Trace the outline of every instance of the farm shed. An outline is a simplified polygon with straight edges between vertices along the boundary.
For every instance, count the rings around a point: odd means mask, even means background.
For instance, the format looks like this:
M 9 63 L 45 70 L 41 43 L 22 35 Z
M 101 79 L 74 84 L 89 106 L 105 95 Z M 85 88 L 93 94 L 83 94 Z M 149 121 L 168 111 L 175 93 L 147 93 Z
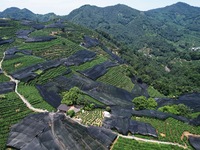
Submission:
M 66 113 L 70 108 L 70 107 L 64 104 L 60 104 L 58 108 L 56 109 L 60 112 Z

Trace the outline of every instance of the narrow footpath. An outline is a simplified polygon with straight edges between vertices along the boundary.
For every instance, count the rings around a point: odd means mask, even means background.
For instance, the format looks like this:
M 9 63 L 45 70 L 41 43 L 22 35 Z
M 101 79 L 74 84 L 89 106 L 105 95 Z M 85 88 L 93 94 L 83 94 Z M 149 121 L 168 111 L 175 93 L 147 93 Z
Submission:
M 0 69 L 3 71 L 4 75 L 8 77 L 9 79 L 10 77 L 10 81 L 14 82 L 16 84 L 15 87 L 15 92 L 26 105 L 29 109 L 35 112 L 43 113 L 44 112 L 49 112 L 46 110 L 35 108 L 31 105 L 25 97 L 18 92 L 18 85 L 20 81 L 15 79 L 11 76 L 9 75 L 3 70 L 2 65 L 3 62 L 5 58 L 5 52 L 4 52 L 2 60 L 0 62 Z

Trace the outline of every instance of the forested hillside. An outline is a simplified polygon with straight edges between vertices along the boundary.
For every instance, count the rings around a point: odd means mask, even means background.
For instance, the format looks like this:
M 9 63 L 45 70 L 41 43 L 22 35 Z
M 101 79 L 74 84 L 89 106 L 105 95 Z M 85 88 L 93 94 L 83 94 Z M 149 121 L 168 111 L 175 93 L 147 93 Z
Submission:
M 106 38 L 115 43 L 119 48 L 119 52 L 126 61 L 131 64 L 133 72 L 143 79 L 143 81 L 151 85 L 152 85 L 166 95 L 179 95 L 183 93 L 199 91 L 199 87 L 200 71 L 199 67 L 200 59 L 200 52 L 199 48 L 200 44 L 199 39 L 200 39 L 199 28 L 200 30 L 199 18 L 200 8 L 191 6 L 184 3 L 178 3 L 167 7 L 143 12 L 136 10 L 124 5 L 119 5 L 102 8 L 87 5 L 71 12 L 66 18 L 75 23 L 94 29 Z

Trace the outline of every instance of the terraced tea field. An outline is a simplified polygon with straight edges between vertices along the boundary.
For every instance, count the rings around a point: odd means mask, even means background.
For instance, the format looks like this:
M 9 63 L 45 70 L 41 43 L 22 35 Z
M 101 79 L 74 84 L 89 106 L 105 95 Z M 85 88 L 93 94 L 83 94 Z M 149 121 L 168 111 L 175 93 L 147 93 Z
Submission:
M 96 80 L 99 81 L 110 84 L 111 85 L 116 86 L 120 88 L 124 89 L 128 91 L 131 91 L 133 89 L 134 85 L 129 77 L 126 76 L 126 66 L 124 65 L 120 65 L 122 66 L 118 66 L 110 68 L 108 72 L 103 76 Z
M 82 124 L 90 126 L 91 125 L 96 126 L 100 126 L 98 127 L 102 126 L 103 116 L 103 110 L 99 109 L 94 109 L 96 110 L 88 111 L 81 111 L 76 114 L 75 118 L 83 120 L 81 122 Z
M 15 124 L 28 115 L 34 112 L 28 109 L 24 103 L 18 97 L 13 91 L 12 93 L 4 94 L 0 95 L 0 132 L 0 149 L 2 149 L 2 150 L 6 148 L 5 144 L 8 136 L 9 131 L 11 126 Z
M 186 138 L 185 138 L 182 142 L 181 137 L 184 131 L 188 131 L 191 133 L 196 134 L 200 134 L 200 126 L 195 127 L 179 121 L 172 118 L 168 118 L 168 119 L 164 121 L 156 119 L 144 117 L 133 117 L 134 120 L 150 123 L 158 132 L 158 140 L 163 141 L 165 141 L 177 143 L 184 145 L 185 144 L 190 147 L 190 146 Z

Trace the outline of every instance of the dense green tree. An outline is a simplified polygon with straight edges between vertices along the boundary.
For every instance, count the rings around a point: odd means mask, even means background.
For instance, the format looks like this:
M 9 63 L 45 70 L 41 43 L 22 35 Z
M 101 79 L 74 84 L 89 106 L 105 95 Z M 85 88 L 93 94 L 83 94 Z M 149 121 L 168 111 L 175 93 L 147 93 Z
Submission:
M 63 99 L 62 99 L 61 103 L 68 105 L 71 105 L 76 104 L 80 93 L 81 93 L 80 89 L 78 87 L 75 87 L 71 88 L 68 92 L 64 93 Z
M 152 98 L 147 99 L 145 96 L 140 96 L 135 98 L 134 98 L 132 102 L 134 103 L 134 106 L 135 110 L 151 109 L 155 109 L 157 106 L 157 102 Z
M 141 110 L 146 109 L 147 104 L 146 97 L 145 96 L 142 96 L 134 98 L 132 102 L 134 103 L 134 106 L 135 110 Z

